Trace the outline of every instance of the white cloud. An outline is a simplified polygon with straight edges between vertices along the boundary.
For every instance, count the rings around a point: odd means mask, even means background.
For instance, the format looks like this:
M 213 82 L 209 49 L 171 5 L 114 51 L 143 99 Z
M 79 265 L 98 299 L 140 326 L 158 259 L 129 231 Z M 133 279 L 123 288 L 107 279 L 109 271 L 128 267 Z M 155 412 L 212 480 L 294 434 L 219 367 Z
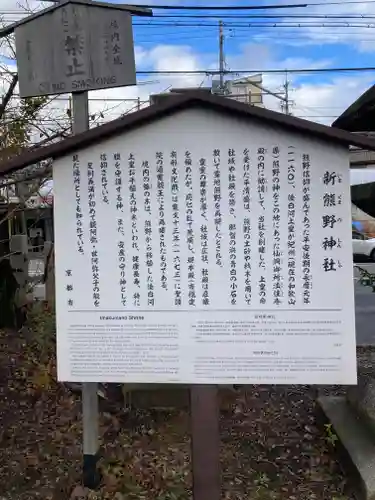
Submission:
M 234 56 L 227 57 L 227 64 L 230 69 L 234 71 L 246 68 L 254 68 L 254 70 L 265 70 L 270 68 L 278 70 L 292 70 L 300 68 L 304 68 L 308 69 L 313 68 L 326 68 L 332 65 L 333 61 L 330 59 L 314 59 L 301 56 L 297 57 L 283 57 L 281 51 L 280 52 L 273 46 L 262 44 L 251 43 L 240 44 L 238 53 Z M 276 77 L 270 76 L 265 76 L 270 82 Z M 277 76 L 276 78 L 278 82 L 281 79 Z
M 229 57 L 227 62 L 230 69 L 234 70 L 242 68 L 253 68 L 259 70 L 265 70 L 269 68 L 280 70 L 287 69 L 291 70 L 301 68 L 317 68 L 317 69 L 330 67 L 334 61 L 327 59 L 314 59 L 303 57 L 283 57 L 272 47 L 260 44 L 249 43 L 241 45 L 241 52 L 234 57 Z M 319 115 L 325 115 L 333 113 L 323 109 L 329 102 L 329 98 L 323 102 L 323 94 L 320 98 L 321 103 L 318 110 L 307 112 L 299 107 L 306 102 L 302 100 L 305 87 L 308 94 L 311 88 L 319 89 L 322 94 L 325 84 L 314 83 L 309 84 L 298 84 L 300 75 L 292 73 L 283 72 L 281 73 L 263 73 L 263 85 L 266 89 L 276 93 L 284 92 L 283 86 L 287 78 L 290 83 L 290 99 L 295 101 L 295 107 L 291 107 L 295 114 L 300 115 L 316 116 L 319 121 Z M 281 111 L 281 105 L 282 101 L 270 95 L 264 95 L 263 97 L 266 107 L 277 111 Z M 343 98 L 341 103 L 336 110 L 337 114 L 345 109 L 348 101 Z M 333 85 L 333 92 L 337 92 L 337 86 L 335 82 Z M 324 122 L 328 123 L 329 119 L 324 118 Z M 340 84 L 344 85 L 344 80 L 340 80 Z M 294 93 L 292 89 L 297 89 Z M 368 84 L 367 80 L 364 85 Z M 309 102 L 309 98 L 305 101 Z M 311 106 L 319 106 L 315 104 Z
M 183 86 L 194 86 L 199 85 L 204 77 L 201 75 L 151 75 L 138 78 L 138 85 L 132 87 L 95 91 L 90 93 L 90 98 L 95 99 L 101 98 L 103 101 L 92 100 L 90 103 L 90 112 L 95 113 L 104 112 L 106 119 L 117 117 L 121 114 L 132 109 L 137 109 L 139 100 L 143 107 L 148 104 L 150 94 L 159 93 L 165 91 L 170 87 Z M 157 71 L 169 71 L 172 67 L 174 71 L 194 71 L 202 68 L 202 62 L 199 54 L 195 53 L 191 47 L 187 46 L 177 46 L 160 44 L 148 49 L 137 46 L 135 49 L 136 63 L 138 69 L 147 68 Z M 113 101 L 112 99 L 123 99 L 123 102 L 119 101 Z M 105 103 L 104 99 L 110 99 Z M 131 98 L 131 102 L 126 100 Z
M 305 74 L 301 79 L 301 75 L 293 73 L 263 73 L 263 86 L 274 92 L 283 92 L 283 85 L 287 78 L 290 83 L 290 90 L 289 97 L 291 101 L 291 111 L 295 115 L 326 124 L 330 124 L 338 116 L 367 89 L 374 83 L 374 75 L 366 73 L 346 74 L 334 73 L 320 74 Z M 241 46 L 241 52 L 234 57 L 229 57 L 227 62 L 231 69 L 252 68 L 261 70 L 270 68 L 277 69 L 285 69 L 312 68 L 323 69 L 335 65 L 331 59 L 314 59 L 302 57 L 281 57 L 276 48 L 260 44 L 248 43 Z M 264 103 L 268 108 L 280 111 L 281 107 L 281 101 L 274 97 L 265 94 Z
M 357 76 L 350 75 L 348 76 L 337 76 L 333 78 L 328 82 L 322 83 L 304 83 L 297 86 L 290 96 L 294 102 L 292 109 L 294 113 L 300 116 L 308 116 L 310 120 L 317 121 L 322 123 L 329 124 L 346 109 L 364 92 L 373 84 L 373 80 L 369 75 L 365 76 L 361 75 Z
M 309 15 L 336 15 L 345 16 L 341 19 L 288 19 L 282 20 L 277 24 L 285 24 L 280 28 L 276 27 L 270 30 L 276 42 L 279 36 L 279 42 L 288 45 L 302 46 L 308 44 L 315 44 L 319 45 L 330 44 L 345 44 L 356 47 L 358 51 L 371 51 L 375 50 L 375 38 L 373 34 L 375 26 L 374 19 L 352 18 L 344 18 L 347 16 L 375 16 L 375 2 L 369 3 L 359 3 L 348 3 L 340 5 L 319 5 L 315 6 L 311 5 L 305 8 L 295 9 L 284 9 L 278 14 Z M 311 23 L 319 25 L 325 24 L 328 26 L 316 27 L 302 25 L 305 23 Z M 285 26 L 293 22 L 296 24 L 301 23 L 300 27 L 291 28 Z M 275 0 L 279 4 L 290 4 L 290 0 Z M 331 25 L 334 23 L 341 23 L 336 27 Z

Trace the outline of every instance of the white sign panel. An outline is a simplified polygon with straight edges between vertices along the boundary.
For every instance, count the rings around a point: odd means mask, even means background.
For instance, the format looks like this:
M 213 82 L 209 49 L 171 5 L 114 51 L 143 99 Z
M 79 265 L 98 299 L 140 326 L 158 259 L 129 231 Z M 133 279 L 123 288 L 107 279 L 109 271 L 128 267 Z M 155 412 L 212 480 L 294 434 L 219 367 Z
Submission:
M 245 384 L 249 383 L 344 384 L 356 383 L 355 333 L 351 238 L 351 220 L 348 157 L 345 148 L 210 112 L 196 109 L 181 112 L 56 161 L 54 167 L 58 351 L 59 380 L 80 381 Z
M 131 16 L 128 12 L 95 6 L 95 2 L 93 5 L 78 5 L 70 4 L 62 6 L 51 12 L 20 26 L 15 30 L 20 92 L 21 97 L 39 96 L 117 87 L 136 84 L 134 53 Z

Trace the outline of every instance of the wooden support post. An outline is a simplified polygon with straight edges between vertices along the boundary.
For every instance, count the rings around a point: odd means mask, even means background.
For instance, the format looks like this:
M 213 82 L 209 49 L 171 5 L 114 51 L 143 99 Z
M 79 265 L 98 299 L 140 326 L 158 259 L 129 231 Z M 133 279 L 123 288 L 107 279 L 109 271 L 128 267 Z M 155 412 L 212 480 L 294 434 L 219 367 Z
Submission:
M 83 484 L 90 489 L 97 489 L 101 479 L 97 467 L 99 445 L 98 440 L 98 428 L 99 424 L 98 409 L 98 404 L 97 383 L 84 383 L 82 389 L 83 423 Z
M 221 495 L 220 462 L 220 441 L 219 422 L 218 391 L 217 386 L 211 385 L 193 385 L 190 390 L 191 408 L 192 461 L 193 479 L 193 500 L 219 500 Z
M 93 490 L 99 485 L 100 477 L 96 467 L 98 458 L 99 444 L 98 439 L 99 417 L 98 404 L 97 383 L 91 382 L 82 384 L 82 400 L 83 422 L 83 485 Z M 88 92 L 81 92 L 73 93 L 72 99 L 73 109 L 73 130 L 74 134 L 79 134 L 89 129 L 89 117 Z

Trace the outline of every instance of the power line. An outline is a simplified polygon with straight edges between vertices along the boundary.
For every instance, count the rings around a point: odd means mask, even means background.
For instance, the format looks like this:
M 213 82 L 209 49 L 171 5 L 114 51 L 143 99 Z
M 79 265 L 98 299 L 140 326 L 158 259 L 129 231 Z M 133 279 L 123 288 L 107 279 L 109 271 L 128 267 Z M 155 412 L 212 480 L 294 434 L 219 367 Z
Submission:
M 375 15 L 372 23 L 358 21 L 353 23 L 350 23 L 342 21 L 330 21 L 326 23 L 321 23 L 308 21 L 292 22 L 274 22 L 270 21 L 256 22 L 226 22 L 222 25 L 228 28 L 280 28 L 284 29 L 289 28 L 338 28 L 351 29 L 355 28 L 366 29 L 375 29 Z M 133 26 L 144 27 L 148 27 L 149 29 L 162 28 L 163 33 L 166 28 L 177 28 L 181 27 L 198 28 L 217 28 L 217 23 L 207 21 L 197 22 L 191 22 L 177 21 L 169 22 L 166 21 L 160 22 L 133 23 Z
M 268 33 L 252 33 L 252 41 L 259 40 L 271 40 L 277 43 L 282 40 L 295 40 L 299 41 L 308 40 L 315 40 L 320 43 L 323 41 L 336 40 L 342 40 L 343 36 L 347 37 L 345 41 L 350 40 L 359 42 L 364 41 L 375 41 L 375 36 L 364 36 L 363 33 L 350 33 L 338 32 L 330 32 L 314 33 L 314 39 L 311 33 L 302 33 L 298 34 L 295 32 L 273 32 L 272 34 Z M 168 39 L 175 42 L 193 40 L 206 39 L 212 41 L 212 37 L 209 38 L 208 34 L 204 35 L 190 35 L 186 33 L 182 35 L 183 36 L 173 33 L 168 35 Z M 154 34 L 152 38 L 148 38 L 142 39 L 136 38 L 136 42 L 139 44 L 154 44 L 158 42 L 162 42 L 166 37 L 161 34 Z M 236 30 L 228 36 L 228 41 L 232 38 L 245 38 L 249 36 L 248 30 Z M 215 34 L 209 33 L 210 36 Z
M 102 97 L 104 98 L 89 98 L 89 101 L 108 101 L 113 102 L 111 101 L 117 102 L 121 101 L 122 102 L 137 102 L 139 98 L 106 98 Z M 69 97 L 57 97 L 53 100 L 58 101 L 64 101 L 69 102 Z M 21 100 L 24 99 L 20 97 L 19 94 L 13 94 L 12 98 L 13 98 Z
M 278 74 L 287 72 L 291 74 L 325 73 L 340 72 L 371 72 L 375 71 L 375 67 L 338 67 L 336 68 L 296 68 L 290 69 L 286 68 L 282 69 L 250 69 L 228 70 L 224 70 L 224 74 L 229 74 L 233 75 L 262 73 L 267 74 Z M 175 74 L 188 75 L 217 75 L 221 72 L 218 70 L 203 69 L 199 70 L 144 70 L 136 71 L 136 75 L 171 75 Z M 9 76 L 17 72 L 0 72 L 0 76 L 5 75 Z
M 310 26 L 308 30 L 304 30 L 302 26 L 284 27 L 280 30 L 278 26 L 267 26 L 264 30 L 255 25 L 234 25 L 225 23 L 223 28 L 226 28 L 228 39 L 241 35 L 249 35 L 250 31 L 252 37 L 263 37 L 268 38 L 273 37 L 275 43 L 281 37 L 285 38 L 291 36 L 295 39 L 309 37 L 334 38 L 340 35 L 353 38 L 358 37 L 369 39 L 371 40 L 373 35 L 375 35 L 375 23 L 373 28 L 369 27 L 359 27 L 347 29 L 345 26 L 315 27 Z M 135 33 L 135 39 L 137 43 L 155 43 L 155 40 L 163 39 L 167 36 L 172 39 L 177 40 L 210 37 L 216 37 L 217 25 L 207 26 L 202 29 L 189 27 L 176 29 L 171 28 L 159 28 Z
M 330 21 L 326 23 L 315 23 L 310 21 L 310 22 L 261 22 L 225 22 L 224 26 L 230 28 L 250 27 L 259 28 L 284 28 L 282 29 L 291 28 L 339 28 L 350 29 L 354 28 L 367 29 L 375 29 L 375 22 L 370 23 L 366 22 L 361 22 L 349 23 L 341 21 Z M 152 28 L 169 28 L 188 27 L 192 28 L 213 27 L 217 27 L 217 23 L 208 21 L 196 22 L 191 22 L 177 21 L 172 23 L 160 22 L 151 24 L 147 23 L 133 23 L 134 26 L 140 26 Z
M 346 43 L 353 42 L 362 43 L 362 42 L 367 44 L 375 42 L 375 37 L 370 38 L 359 36 L 359 34 L 350 37 L 343 33 L 342 34 L 338 33 L 336 35 L 328 34 L 327 35 L 321 34 L 321 36 L 313 38 L 307 34 L 304 36 L 285 36 L 280 33 L 273 36 L 260 35 L 252 35 L 252 41 L 256 43 L 267 41 L 267 42 L 272 41 L 275 43 L 285 42 L 285 45 L 289 45 L 288 41 L 292 41 L 291 45 L 295 45 L 296 42 L 301 42 L 305 41 L 310 42 L 313 40 L 315 44 L 328 43 L 337 43 L 342 42 L 342 37 L 346 35 Z M 233 38 L 244 40 L 250 35 L 243 33 L 241 34 L 236 34 Z M 147 40 L 141 42 L 142 44 L 155 43 Z M 188 41 L 189 38 L 182 38 L 177 41 Z M 189 39 L 197 38 L 201 39 L 205 37 L 191 37 Z M 274 39 L 276 35 L 277 40 Z
M 351 24 L 342 22 L 332 23 L 334 22 L 326 23 L 304 23 L 241 23 L 243 24 L 235 23 L 225 23 L 224 26 L 228 28 L 280 28 L 284 29 L 289 28 L 298 28 L 296 29 L 305 28 L 339 28 L 350 29 L 354 28 L 367 29 L 375 29 L 375 23 L 370 24 L 366 23 L 359 23 Z M 215 27 L 218 25 L 214 23 L 198 23 L 190 24 L 177 22 L 175 25 L 161 23 L 152 25 L 154 27 L 162 27 L 166 28 L 173 27 L 190 27 L 194 28 L 205 27 Z M 136 26 L 151 26 L 146 24 L 136 24 Z
M 218 18 L 222 19 L 226 18 L 231 19 L 288 19 L 357 19 L 374 19 L 375 15 L 347 14 L 349 15 L 317 14 L 304 14 L 300 15 L 288 14 L 279 15 L 275 14 L 271 14 L 267 15 L 263 14 L 229 14 L 221 13 L 219 14 L 176 14 L 158 15 L 154 15 L 152 19 L 158 19 L 179 18 L 183 19 L 206 18 Z
M 305 8 L 311 6 L 341 5 L 360 4 L 375 4 L 374 0 L 351 0 L 347 1 L 309 2 L 301 4 L 287 4 L 283 5 L 277 4 L 254 5 L 250 6 L 238 5 L 211 6 L 193 5 L 185 6 L 177 5 L 141 4 L 132 6 L 137 7 L 156 9 L 167 10 L 208 10 L 220 10 L 224 11 L 231 10 L 238 10 L 236 11 L 245 10 L 257 10 L 278 9 Z
M 374 19 L 375 15 L 367 14 L 232 14 L 220 13 L 216 14 L 212 13 L 213 14 L 155 14 L 149 22 L 152 23 L 152 20 L 157 19 L 172 19 L 176 18 L 185 19 L 215 18 L 242 19 Z M 24 17 L 23 13 L 7 11 L 8 12 L 0 12 L 0 15 L 19 15 L 19 19 L 7 19 L 7 21 L 18 21 Z
M 328 118 L 333 119 L 338 117 L 338 115 L 293 115 L 300 118 L 307 119 L 316 118 L 314 119 Z
M 311 73 L 347 72 L 366 72 L 375 71 L 375 67 L 353 67 L 349 68 L 313 68 L 291 69 L 258 69 L 236 70 L 224 70 L 224 74 L 231 74 L 235 75 L 242 74 L 262 73 L 267 74 L 278 74 L 287 72 L 296 74 Z M 215 75 L 219 75 L 221 71 L 205 69 L 207 70 L 192 70 L 188 71 L 178 70 L 166 70 L 162 71 L 158 70 L 147 70 L 137 71 L 136 73 L 140 75 L 156 74 L 161 75 L 179 74 L 188 75 L 198 74 Z
M 349 1 L 338 2 L 340 1 L 322 2 L 310 2 L 306 5 L 325 5 L 340 4 L 338 5 L 347 4 L 370 4 L 374 3 L 374 0 L 347 0 Z M 134 7 L 138 7 L 142 8 L 146 7 L 155 9 L 160 8 L 164 9 L 168 9 L 172 8 L 181 9 L 178 5 L 167 6 L 155 5 L 149 5 L 142 4 L 138 5 L 131 5 Z M 238 5 L 234 5 L 230 6 L 227 6 L 223 9 L 230 8 L 244 9 L 249 8 L 264 8 L 264 5 L 258 6 L 254 6 L 246 7 Z M 52 3 L 59 3 L 60 0 L 43 0 Z M 185 6 L 181 8 L 195 9 L 198 7 L 190 6 Z M 292 4 L 284 8 L 297 6 L 300 4 Z M 212 7 L 208 7 L 197 6 L 200 8 L 210 9 Z M 222 6 L 215 6 L 214 8 L 220 9 L 223 8 Z M 271 8 L 273 6 L 266 5 L 267 8 Z
M 297 8 L 304 8 L 312 4 L 305 3 L 301 4 L 293 4 L 279 5 L 275 4 L 265 5 L 255 5 L 251 6 L 237 5 L 227 6 L 229 5 L 221 6 L 204 6 L 200 5 L 196 6 L 166 5 L 148 5 L 144 4 L 140 5 L 133 5 L 133 7 L 138 7 L 155 9 L 170 10 L 195 10 L 200 11 L 209 10 L 216 11 L 218 10 L 223 11 L 234 10 L 238 11 L 257 10 L 280 9 Z

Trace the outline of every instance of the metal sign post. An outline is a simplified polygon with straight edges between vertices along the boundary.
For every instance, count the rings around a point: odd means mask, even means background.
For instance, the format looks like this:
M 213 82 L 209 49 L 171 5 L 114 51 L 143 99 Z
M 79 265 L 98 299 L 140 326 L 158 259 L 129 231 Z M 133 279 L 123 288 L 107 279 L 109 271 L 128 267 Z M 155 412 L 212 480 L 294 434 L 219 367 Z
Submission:
M 97 488 L 100 482 L 100 475 L 97 470 L 97 466 L 99 446 L 99 438 L 98 440 L 99 426 L 98 384 L 93 382 L 82 383 L 82 407 L 83 429 L 83 485 L 89 489 L 93 489 Z M 89 112 L 88 91 L 72 93 L 73 134 L 78 134 L 84 132 L 89 129 Z
M 98 384 L 91 382 L 82 384 L 82 403 L 83 425 L 83 482 L 84 486 L 94 490 L 100 482 L 100 476 L 97 470 L 96 466 L 98 458 L 99 445 L 98 434 L 99 427 L 98 390 Z M 73 117 L 73 133 L 78 134 L 88 130 L 89 126 L 88 92 L 83 92 L 73 93 L 72 97 Z

